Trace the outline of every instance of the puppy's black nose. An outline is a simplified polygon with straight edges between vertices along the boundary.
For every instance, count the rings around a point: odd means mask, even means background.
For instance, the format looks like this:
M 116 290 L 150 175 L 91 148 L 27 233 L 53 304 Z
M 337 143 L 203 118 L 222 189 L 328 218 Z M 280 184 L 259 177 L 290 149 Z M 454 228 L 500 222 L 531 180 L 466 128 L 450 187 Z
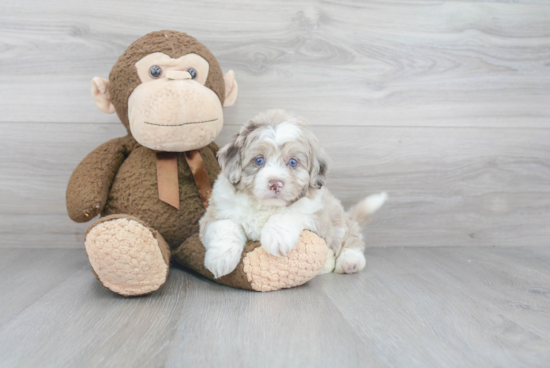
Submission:
M 269 181 L 268 185 L 271 191 L 278 192 L 281 190 L 284 184 L 282 181 L 276 180 L 272 180 L 270 181 Z

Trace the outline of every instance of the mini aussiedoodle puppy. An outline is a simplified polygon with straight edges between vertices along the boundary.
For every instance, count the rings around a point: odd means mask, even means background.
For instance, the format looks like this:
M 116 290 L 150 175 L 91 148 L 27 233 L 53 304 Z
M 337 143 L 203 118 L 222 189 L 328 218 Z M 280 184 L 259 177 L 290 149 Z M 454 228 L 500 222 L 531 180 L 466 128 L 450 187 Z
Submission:
M 323 272 L 354 273 L 360 271 L 365 267 L 364 246 L 361 229 L 367 222 L 370 216 L 382 206 L 387 197 L 385 192 L 367 197 L 346 212 L 340 202 L 324 187 L 328 166 L 328 158 L 315 136 L 305 128 L 305 120 L 281 110 L 272 110 L 254 117 L 235 136 L 232 142 L 223 147 L 217 154 L 223 172 L 214 184 L 207 211 L 200 221 L 200 237 L 206 249 L 205 266 L 218 278 L 233 271 L 240 260 L 245 243 L 249 240 L 259 240 L 266 252 L 277 256 L 286 254 L 296 246 L 302 230 L 311 230 L 325 240 L 329 250 L 329 256 Z

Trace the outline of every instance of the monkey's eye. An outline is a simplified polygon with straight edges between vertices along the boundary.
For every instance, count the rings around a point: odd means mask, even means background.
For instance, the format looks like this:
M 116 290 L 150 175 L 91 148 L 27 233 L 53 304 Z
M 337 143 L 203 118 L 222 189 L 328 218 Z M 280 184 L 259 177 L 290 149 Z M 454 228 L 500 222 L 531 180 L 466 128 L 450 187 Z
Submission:
M 155 65 L 154 65 L 150 67 L 149 72 L 150 76 L 154 79 L 156 79 L 160 78 L 162 74 L 162 70 L 159 66 Z
M 259 166 L 260 166 L 264 165 L 265 161 L 266 160 L 262 157 L 257 157 L 255 160 L 255 164 Z
M 195 69 L 191 68 L 187 70 L 191 76 L 192 79 L 195 79 L 197 75 L 197 71 Z
M 288 163 L 290 165 L 288 166 L 295 167 L 296 167 L 298 163 L 298 162 L 295 158 L 291 158 Z

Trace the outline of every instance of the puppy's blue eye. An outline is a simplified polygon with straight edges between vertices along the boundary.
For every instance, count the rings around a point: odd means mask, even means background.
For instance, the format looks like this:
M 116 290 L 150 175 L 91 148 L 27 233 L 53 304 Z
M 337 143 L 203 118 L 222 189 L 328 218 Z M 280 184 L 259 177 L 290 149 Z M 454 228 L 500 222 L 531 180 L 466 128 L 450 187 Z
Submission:
M 261 166 L 265 163 L 265 159 L 263 157 L 259 157 L 255 159 L 255 164 L 259 166 Z
M 296 159 L 292 158 L 291 158 L 288 163 L 291 167 L 296 167 L 298 163 L 298 161 Z
M 192 79 L 195 79 L 197 75 L 197 71 L 195 69 L 191 68 L 187 70 L 191 76 Z
M 155 65 L 154 65 L 150 67 L 149 72 L 150 76 L 155 79 L 158 79 L 162 74 L 162 70 L 159 66 Z

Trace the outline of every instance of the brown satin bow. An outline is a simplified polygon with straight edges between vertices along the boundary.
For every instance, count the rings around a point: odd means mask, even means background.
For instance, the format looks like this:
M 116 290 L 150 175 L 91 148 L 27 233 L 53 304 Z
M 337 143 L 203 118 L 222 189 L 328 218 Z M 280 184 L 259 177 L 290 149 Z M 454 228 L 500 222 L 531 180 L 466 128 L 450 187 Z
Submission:
M 159 198 L 162 201 L 180 210 L 180 201 L 179 186 L 177 164 L 177 152 L 157 152 L 157 178 Z M 194 149 L 193 151 L 184 152 L 184 156 L 193 175 L 203 206 L 207 208 L 210 195 L 212 191 L 211 183 L 208 178 L 205 166 L 199 151 Z

